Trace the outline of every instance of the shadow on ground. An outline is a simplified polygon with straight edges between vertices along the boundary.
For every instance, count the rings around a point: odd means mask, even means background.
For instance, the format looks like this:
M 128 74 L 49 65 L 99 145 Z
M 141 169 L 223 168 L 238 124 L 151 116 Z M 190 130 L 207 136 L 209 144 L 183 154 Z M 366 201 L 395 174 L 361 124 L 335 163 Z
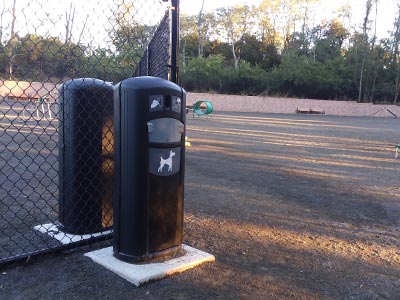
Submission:
M 400 121 L 374 118 L 355 118 L 320 116 L 298 116 L 226 113 L 214 115 L 212 119 L 188 119 L 187 134 L 192 145 L 187 150 L 186 161 L 185 214 L 184 243 L 216 255 L 216 262 L 143 287 L 137 288 L 83 256 L 85 249 L 45 256 L 25 265 L 13 265 L 2 269 L 0 276 L 0 299 L 253 299 L 397 299 L 400 294 L 400 248 L 399 235 L 400 189 L 398 183 L 399 160 L 395 160 L 393 145 L 399 142 Z

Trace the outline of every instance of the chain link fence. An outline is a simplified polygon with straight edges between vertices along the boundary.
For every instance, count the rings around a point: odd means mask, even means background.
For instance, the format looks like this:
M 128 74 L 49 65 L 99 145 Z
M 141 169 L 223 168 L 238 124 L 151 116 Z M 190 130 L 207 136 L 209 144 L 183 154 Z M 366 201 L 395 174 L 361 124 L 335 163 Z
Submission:
M 165 66 L 169 66 L 169 57 L 170 59 L 168 48 L 170 36 L 170 17 L 169 13 L 166 13 L 155 33 L 153 38 L 148 45 L 141 59 L 138 63 L 136 68 L 134 72 L 134 76 L 141 76 L 145 75 L 150 76 L 161 77 L 159 78 L 169 79 L 169 69 Z M 164 51 L 159 51 L 159 50 L 164 48 Z
M 112 206 L 113 144 L 113 84 L 131 76 L 151 75 L 169 79 L 171 60 L 170 50 L 171 20 L 168 1 L 150 0 L 113 0 L 109 1 L 89 0 L 85 1 L 13 0 L 0 3 L 0 66 L 4 67 L 0 73 L 0 265 L 28 258 L 42 253 L 85 245 L 112 237 Z

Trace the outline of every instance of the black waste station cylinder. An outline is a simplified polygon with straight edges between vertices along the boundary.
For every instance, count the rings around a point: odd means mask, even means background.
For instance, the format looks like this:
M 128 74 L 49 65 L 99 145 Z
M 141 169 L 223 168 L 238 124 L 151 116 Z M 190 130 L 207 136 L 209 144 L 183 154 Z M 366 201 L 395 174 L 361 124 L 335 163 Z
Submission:
M 183 206 L 184 180 L 185 138 L 185 110 L 186 92 L 176 84 L 160 78 L 146 76 L 126 79 L 115 86 L 114 93 L 115 147 L 114 161 L 115 165 L 114 186 L 114 238 L 113 242 L 114 254 L 117 258 L 129 262 L 141 262 L 176 254 L 182 246 Z
M 113 137 L 113 86 L 101 80 L 89 78 L 81 78 L 68 81 L 61 85 L 59 89 L 59 104 L 60 108 L 59 117 L 59 219 L 61 229 L 66 232 L 76 234 L 83 234 L 99 232 L 112 226 L 112 187 L 114 142 Z

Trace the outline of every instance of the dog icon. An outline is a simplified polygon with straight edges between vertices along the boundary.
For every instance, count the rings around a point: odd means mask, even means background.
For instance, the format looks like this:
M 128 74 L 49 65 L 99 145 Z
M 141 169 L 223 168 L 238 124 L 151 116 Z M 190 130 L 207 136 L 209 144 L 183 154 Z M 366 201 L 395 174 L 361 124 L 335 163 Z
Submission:
M 172 162 L 172 157 L 175 156 L 175 151 L 174 153 L 171 149 L 170 154 L 170 156 L 166 159 L 165 159 L 162 157 L 160 157 L 160 165 L 158 169 L 158 173 L 161 173 L 165 165 L 168 165 L 168 172 L 172 172 L 173 167 Z

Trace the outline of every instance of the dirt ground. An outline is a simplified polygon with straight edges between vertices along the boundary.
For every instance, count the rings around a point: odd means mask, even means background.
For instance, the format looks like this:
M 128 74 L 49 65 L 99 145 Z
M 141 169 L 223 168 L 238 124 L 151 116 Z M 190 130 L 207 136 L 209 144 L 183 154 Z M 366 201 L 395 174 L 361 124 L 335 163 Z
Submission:
M 187 134 L 192 145 L 186 152 L 186 173 L 184 243 L 215 255 L 217 261 L 173 277 L 138 288 L 96 264 L 83 255 L 87 247 L 37 258 L 27 264 L 13 265 L 0 269 L 0 300 L 36 299 L 272 299 L 303 299 L 307 300 L 356 299 L 400 299 L 400 159 L 394 159 L 394 144 L 400 143 L 400 120 L 376 118 L 230 113 L 218 113 L 209 118 L 192 119 L 188 114 Z M 111 245 L 108 241 L 96 247 Z

